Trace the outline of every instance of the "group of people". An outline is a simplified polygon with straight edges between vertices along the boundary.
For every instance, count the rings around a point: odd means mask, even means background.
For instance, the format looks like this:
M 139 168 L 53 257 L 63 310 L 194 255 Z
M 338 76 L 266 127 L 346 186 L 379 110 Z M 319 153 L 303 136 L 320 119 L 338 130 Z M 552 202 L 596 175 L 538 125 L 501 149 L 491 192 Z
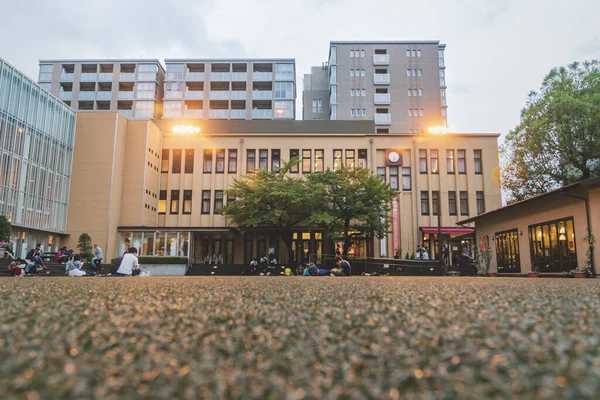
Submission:
M 351 265 L 348 260 L 344 260 L 342 256 L 338 255 L 335 259 L 336 266 L 330 270 L 326 269 L 322 269 L 318 268 L 315 264 L 311 262 L 306 264 L 303 274 L 305 276 L 351 276 Z
M 416 251 L 416 258 L 418 259 L 425 260 L 429 260 L 429 254 L 425 245 L 421 246 L 422 245 L 418 245 Z

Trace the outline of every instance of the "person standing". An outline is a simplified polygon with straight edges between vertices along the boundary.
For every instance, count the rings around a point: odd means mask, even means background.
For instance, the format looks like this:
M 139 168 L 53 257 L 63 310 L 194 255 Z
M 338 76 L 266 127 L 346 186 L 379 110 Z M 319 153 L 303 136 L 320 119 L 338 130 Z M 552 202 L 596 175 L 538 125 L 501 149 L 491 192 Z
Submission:
M 101 263 L 103 256 L 102 249 L 96 244 L 94 244 L 94 257 L 92 260 L 92 266 L 96 267 L 98 263 Z
M 137 249 L 134 247 L 130 247 L 127 252 L 123 257 L 120 265 L 117 271 L 118 272 L 113 275 L 118 276 L 135 276 L 140 274 L 141 272 L 137 255 Z

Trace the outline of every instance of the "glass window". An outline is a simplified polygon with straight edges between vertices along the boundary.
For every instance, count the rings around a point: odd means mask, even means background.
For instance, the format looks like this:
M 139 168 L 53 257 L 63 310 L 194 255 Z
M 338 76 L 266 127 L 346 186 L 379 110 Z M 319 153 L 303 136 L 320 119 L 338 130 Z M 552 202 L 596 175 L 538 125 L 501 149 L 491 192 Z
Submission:
M 293 82 L 275 82 L 275 86 L 274 97 L 280 99 L 278 98 L 285 99 L 293 99 L 294 97 L 294 86 Z
M 275 64 L 275 79 L 278 80 L 293 80 L 294 78 L 294 64 Z
M 421 50 L 417 50 L 417 57 L 421 57 Z
M 416 50 L 411 50 L 411 57 L 416 57 Z
M 203 172 L 206 173 L 212 173 L 212 164 L 213 150 L 211 149 L 204 149 L 203 154 Z
M 411 97 L 412 95 L 412 89 L 407 89 L 408 96 Z
M 439 216 L 439 191 L 432 191 L 432 214 L 437 216 L 438 214 Z
M 364 58 L 365 56 L 365 50 L 360 50 L 360 56 Z
M 346 150 L 345 152 L 346 164 L 347 168 L 354 169 L 355 167 L 355 151 L 353 150 Z
M 411 50 L 406 50 L 406 57 L 410 57 L 410 53 L 411 55 L 410 51 Z
M 183 201 L 183 209 L 182 213 L 185 214 L 191 214 L 192 206 L 192 190 L 184 190 Z
M 519 240 L 519 234 L 517 229 L 496 233 L 495 238 L 496 255 L 497 269 L 499 273 L 520 273 L 521 271 L 520 263 Z
M 268 150 L 266 149 L 260 149 L 259 152 L 259 169 L 268 169 Z
M 320 98 L 318 101 L 318 113 L 322 113 L 322 101 Z
M 170 150 L 168 149 L 163 149 L 162 152 L 161 171 L 163 173 L 168 173 L 169 167 L 169 160 Z
M 353 98 L 355 91 L 354 89 L 350 89 L 350 96 L 352 96 Z
M 214 214 L 220 214 L 222 213 L 223 203 L 223 191 L 221 190 L 215 190 L 214 210 Z
M 193 173 L 194 169 L 194 149 L 189 149 L 185 150 L 185 173 Z
M 209 190 L 203 190 L 202 193 L 202 200 L 201 213 L 204 214 L 209 214 L 210 212 L 211 195 L 211 191 Z
M 358 152 L 358 167 L 361 168 L 367 168 L 367 150 L 365 149 L 359 149 Z
M 273 168 L 278 168 L 281 166 L 280 163 L 281 162 L 280 157 L 281 159 L 280 154 L 281 154 L 279 149 L 272 149 L 271 152 L 271 170 L 275 169 Z
M 410 78 L 411 74 L 411 69 L 407 69 L 407 76 L 409 76 Z
M 312 101 L 312 112 L 315 113 L 317 112 L 317 101 L 318 100 L 314 99 Z
M 399 190 L 398 172 L 398 167 L 389 167 L 390 177 L 390 189 L 395 190 Z
M 310 173 L 311 171 L 311 155 L 312 151 L 310 150 L 303 150 L 302 153 L 302 172 L 305 173 Z
M 179 190 L 171 190 L 171 197 L 170 214 L 178 214 L 179 212 L 179 206 L 180 194 Z
M 290 119 L 294 118 L 293 101 L 273 101 L 274 119 Z
M 225 149 L 216 149 L 216 173 L 224 173 L 225 165 Z
M 429 207 L 429 192 L 427 191 L 421 191 L 421 214 L 424 215 L 428 215 L 430 214 Z
M 246 172 L 249 173 L 255 170 L 256 166 L 256 151 L 254 150 L 247 150 L 247 161 Z
M 402 187 L 403 191 L 411 191 L 411 171 L 410 167 L 402 167 Z
M 323 172 L 324 170 L 324 166 L 323 162 L 324 156 L 324 150 L 315 150 L 315 172 Z
M 454 150 L 446 150 L 446 159 L 447 173 L 450 174 L 454 174 Z
M 430 150 L 430 161 L 431 173 L 434 174 L 438 174 L 439 172 L 438 154 L 438 150 L 437 149 L 434 149 Z
M 482 174 L 482 150 L 474 150 L 474 173 L 477 174 Z
M 173 152 L 173 158 L 172 173 L 177 174 L 181 173 L 182 154 L 182 150 L 180 149 L 174 149 Z
M 468 195 L 467 191 L 460 191 L 459 196 L 460 194 L 460 205 L 461 215 L 466 216 L 470 215 L 469 214 Z
M 350 50 L 350 57 L 354 57 L 354 50 Z
M 485 208 L 484 193 L 483 191 L 476 191 L 476 197 L 477 213 L 478 215 L 483 213 L 485 212 Z
M 362 69 L 361 72 L 361 76 L 365 76 L 365 69 Z
M 229 149 L 228 152 L 228 172 L 231 173 L 237 173 L 237 150 L 235 149 Z
M 385 183 L 386 181 L 386 168 L 384 167 L 377 167 L 377 175 L 380 180 Z
M 354 69 L 350 69 L 350 76 L 353 77 L 354 75 Z
M 167 195 L 167 190 L 160 190 L 159 194 L 158 211 L 159 214 L 164 214 L 166 213 Z
M 531 252 L 532 269 L 541 272 L 566 272 L 575 269 L 577 265 L 576 242 L 573 221 L 573 217 L 547 222 L 541 224 L 529 226 L 529 236 Z
M 466 169 L 465 150 L 457 150 L 458 168 L 458 173 L 460 174 L 464 174 L 466 173 Z
M 456 192 L 457 191 L 449 191 L 448 194 L 448 199 L 449 215 L 454 216 L 458 215 L 457 214 Z
M 427 150 L 424 149 L 420 149 L 419 152 L 419 163 L 420 173 L 427 173 Z
M 342 165 L 343 161 L 342 156 L 342 150 L 333 150 L 333 157 L 334 161 L 333 166 L 334 171 L 340 169 Z
M 290 152 L 290 160 L 294 159 L 299 157 L 299 150 L 297 149 L 291 149 Z M 297 164 L 293 166 L 292 166 L 290 170 L 290 173 L 298 173 L 299 171 L 299 165 Z

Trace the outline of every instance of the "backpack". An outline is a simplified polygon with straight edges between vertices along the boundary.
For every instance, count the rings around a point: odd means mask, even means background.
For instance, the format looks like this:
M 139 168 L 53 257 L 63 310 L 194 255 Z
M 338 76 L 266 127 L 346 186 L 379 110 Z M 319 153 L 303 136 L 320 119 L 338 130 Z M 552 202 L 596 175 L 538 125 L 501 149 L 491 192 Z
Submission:
M 120 258 L 115 259 L 111 267 L 111 274 L 116 274 L 121 264 L 123 257 L 118 257 Z

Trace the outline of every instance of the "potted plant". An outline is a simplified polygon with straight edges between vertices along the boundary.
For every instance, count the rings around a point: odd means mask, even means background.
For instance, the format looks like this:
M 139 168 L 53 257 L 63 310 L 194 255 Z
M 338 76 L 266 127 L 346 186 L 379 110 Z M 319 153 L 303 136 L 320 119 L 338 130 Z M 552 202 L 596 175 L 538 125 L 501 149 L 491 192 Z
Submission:
M 583 265 L 585 266 L 579 266 L 573 271 L 572 271 L 575 278 L 585 278 L 592 275 L 591 272 L 591 268 L 587 265 Z

